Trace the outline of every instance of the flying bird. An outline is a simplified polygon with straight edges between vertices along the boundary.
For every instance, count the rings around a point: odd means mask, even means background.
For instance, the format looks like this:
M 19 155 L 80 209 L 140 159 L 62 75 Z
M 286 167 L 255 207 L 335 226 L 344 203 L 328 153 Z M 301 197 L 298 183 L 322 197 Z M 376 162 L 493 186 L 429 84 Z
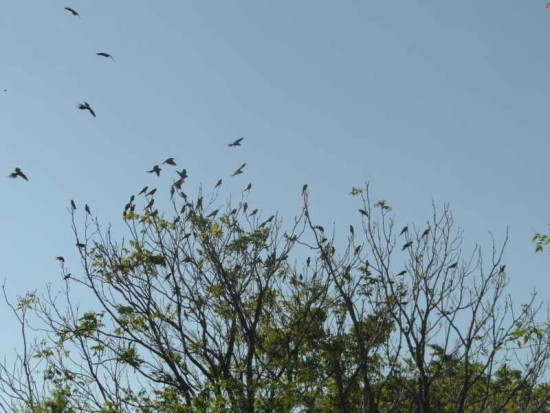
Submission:
M 96 53 L 96 55 L 101 56 L 103 57 L 113 59 L 111 60 L 115 61 L 111 54 L 104 52 L 100 52 Z
M 9 176 L 10 178 L 14 178 L 14 179 L 19 177 L 27 181 L 29 181 L 28 180 L 27 176 L 23 173 L 21 169 L 17 167 Z
M 243 173 L 243 170 L 246 165 L 246 163 L 242 164 L 231 176 L 236 176 Z
M 185 180 L 188 176 L 186 169 L 181 170 L 183 171 L 176 171 L 182 180 Z
M 78 105 L 77 106 L 78 109 L 83 110 L 88 110 L 93 117 L 96 117 L 96 114 L 94 110 L 93 110 L 88 102 L 85 102 Z
M 146 172 L 150 173 L 154 173 L 158 176 L 160 176 L 161 169 L 158 165 L 154 165 L 154 167 L 150 170 Z
M 173 165 L 171 166 L 176 166 L 175 158 L 168 158 L 162 163 L 164 164 Z
M 229 144 L 227 145 L 230 147 L 232 147 L 241 146 L 241 142 L 242 142 L 244 138 L 240 137 L 242 138 L 240 138 Z
M 64 9 L 71 13 L 74 16 L 80 17 L 79 13 L 75 11 L 75 10 L 70 7 L 65 7 Z

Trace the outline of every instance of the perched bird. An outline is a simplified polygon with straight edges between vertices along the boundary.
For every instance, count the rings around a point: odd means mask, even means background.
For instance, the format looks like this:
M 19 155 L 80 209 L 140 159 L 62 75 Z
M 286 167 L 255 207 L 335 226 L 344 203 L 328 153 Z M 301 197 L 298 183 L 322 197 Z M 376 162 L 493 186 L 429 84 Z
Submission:
M 405 274 L 408 272 L 405 270 L 403 270 L 396 275 L 400 276 Z
M 246 163 L 242 164 L 231 176 L 235 176 L 243 173 L 243 170 L 246 165 Z
M 85 102 L 78 105 L 77 106 L 78 109 L 83 110 L 88 110 L 93 117 L 96 117 L 96 113 L 95 112 L 91 107 L 88 102 Z
M 79 248 L 84 248 L 87 246 L 83 243 L 78 243 L 75 245 Z
M 72 200 L 70 201 L 71 205 L 71 209 L 73 210 L 76 210 L 77 208 L 75 203 L 74 200 Z
M 154 197 L 153 200 L 152 198 L 146 206 L 145 209 L 150 209 L 153 205 L 155 201 Z
M 324 232 L 324 228 L 321 226 L 315 226 L 312 228 L 320 230 L 322 232 Z
M 148 196 L 152 196 L 156 193 L 157 189 L 155 188 L 153 189 L 144 195 Z
M 63 279 L 66 280 L 68 280 L 71 276 L 72 274 L 70 273 L 66 273 L 68 274 L 64 275 Z
M 90 215 L 91 215 L 91 211 L 88 205 L 86 203 L 85 206 L 85 212 Z
M 302 188 L 302 193 L 305 193 L 307 191 L 308 185 L 309 184 L 304 184 Z
M 252 185 L 250 182 L 244 190 L 245 191 L 250 191 L 252 187 Z
M 143 194 L 147 194 L 146 193 L 148 189 L 148 186 L 145 186 L 138 194 L 138 196 Z
M 60 256 L 59 256 L 55 258 L 57 259 L 56 260 L 60 261 L 62 263 L 66 262 L 65 261 L 64 257 Z
M 146 172 L 150 173 L 154 173 L 158 176 L 160 176 L 161 169 L 158 165 L 154 165 L 154 167 L 150 170 Z
M 173 165 L 171 166 L 176 166 L 175 158 L 168 158 L 162 163 L 164 164 Z
M 222 183 L 222 179 L 219 179 L 216 184 L 215 187 L 216 188 L 220 187 Z
M 21 169 L 17 167 L 8 177 L 11 178 L 16 178 L 20 177 L 25 180 L 28 181 L 28 180 L 27 176 L 23 173 Z
M 454 263 L 449 266 L 448 265 L 448 269 L 452 269 L 457 267 L 458 266 L 458 262 L 456 262 Z
M 80 17 L 79 13 L 75 11 L 75 10 L 70 7 L 65 7 L 64 9 L 68 11 L 74 16 Z
M 363 209 L 359 209 L 359 212 L 363 215 L 368 217 L 368 213 L 367 211 Z
M 211 218 L 217 215 L 217 214 L 219 210 L 217 209 L 211 212 L 211 213 L 207 215 L 207 218 Z
M 430 228 L 428 228 L 422 233 L 421 238 L 423 238 L 429 234 L 430 230 Z
M 242 138 L 240 138 L 229 144 L 227 145 L 230 147 L 232 147 L 241 146 L 241 142 L 242 142 L 244 138 L 240 137 Z
M 353 236 L 354 232 L 354 228 L 351 224 L 349 227 L 350 234 L 351 233 Z
M 403 245 L 402 250 L 402 251 L 412 246 L 413 244 L 413 242 L 411 241 Z
M 258 209 L 254 209 L 250 214 L 249 216 L 253 216 L 257 214 L 258 213 Z
M 96 53 L 96 55 L 101 56 L 103 57 L 113 59 L 111 60 L 115 61 L 113 57 L 109 53 L 103 52 L 98 52 L 100 53 Z
M 402 235 L 408 231 L 408 226 L 405 226 L 401 231 L 399 235 L 401 236 Z

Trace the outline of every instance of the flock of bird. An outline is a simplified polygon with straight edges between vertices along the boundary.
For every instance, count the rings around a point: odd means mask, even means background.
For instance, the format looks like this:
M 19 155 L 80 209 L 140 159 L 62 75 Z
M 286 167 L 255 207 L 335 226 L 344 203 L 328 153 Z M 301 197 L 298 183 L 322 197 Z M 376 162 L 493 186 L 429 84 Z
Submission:
M 161 165 L 165 165 L 176 166 L 175 158 L 170 157 L 159 165 L 155 165 L 146 172 L 160 176 L 162 169 Z M 18 166 L 7 177 L 14 179 L 20 178 L 26 181 L 30 181 L 27 176 Z M 88 102 L 85 101 L 77 105 L 78 110 L 88 111 L 95 119 L 96 115 L 94 110 Z M 172 189 L 181 185 L 187 177 L 187 173 L 185 169 L 181 171 L 176 171 L 180 177 L 174 184 Z M 66 272 L 65 267 L 65 258 L 61 256 L 55 257 L 60 263 L 62 267 L 64 278 L 69 279 L 72 275 Z M 158 190 L 144 187 L 138 195 L 152 196 Z M 229 147 L 237 147 L 242 146 L 243 139 L 245 138 L 241 137 L 228 144 Z M 247 163 L 244 163 L 232 173 L 232 177 L 242 174 Z M 81 18 L 80 14 L 74 9 L 68 6 L 64 9 L 77 18 Z M 97 55 L 115 61 L 111 54 L 104 52 L 98 52 Z M 132 196 L 130 201 L 125 208 L 125 212 L 129 209 L 133 209 L 132 201 L 133 203 L 134 196 Z M 77 209 L 76 203 L 72 199 L 70 202 L 72 212 Z M 145 209 L 150 209 L 155 201 L 152 197 Z M 90 207 L 86 204 L 84 208 L 86 213 L 91 215 Z M 215 185 L 215 188 L 221 187 L 222 179 L 219 179 Z M 253 185 L 249 183 L 244 191 L 249 191 Z M 85 248 L 85 244 L 77 243 L 77 248 Z M 253 214 L 257 212 L 256 209 Z
M 8 177 L 13 179 L 18 178 L 24 179 L 25 181 L 29 180 L 25 173 L 24 174 L 18 166 L 13 172 L 8 175 Z M 76 106 L 79 110 L 83 110 L 88 111 L 95 119 L 96 114 L 88 102 L 84 101 L 86 102 L 81 103 Z M 63 8 L 72 15 L 76 17 L 81 18 L 80 14 L 74 9 L 68 6 Z M 115 60 L 112 55 L 106 52 L 99 52 L 95 54 L 108 59 L 110 59 L 114 62 Z M 3 92 L 7 92 L 7 89 L 3 89 Z

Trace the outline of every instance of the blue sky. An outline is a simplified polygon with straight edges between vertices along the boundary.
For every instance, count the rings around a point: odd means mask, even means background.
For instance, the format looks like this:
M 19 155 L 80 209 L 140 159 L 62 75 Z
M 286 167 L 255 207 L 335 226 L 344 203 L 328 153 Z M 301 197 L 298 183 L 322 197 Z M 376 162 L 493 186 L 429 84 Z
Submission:
M 547 179 L 550 153 L 548 112 L 550 52 L 550 12 L 543 1 L 381 2 L 357 1 L 215 1 L 75 0 L 67 4 L 52 0 L 4 2 L 0 16 L 0 91 L 0 112 L 0 165 L 5 176 L 19 165 L 32 181 L 0 180 L 0 276 L 13 294 L 52 283 L 61 285 L 56 255 L 65 255 L 72 272 L 78 268 L 67 208 L 70 199 L 89 204 L 103 223 L 120 221 L 121 209 L 131 194 L 145 185 L 169 185 L 144 172 L 170 155 L 189 171 L 192 186 L 202 183 L 207 191 L 221 176 L 226 184 L 222 198 L 254 183 L 253 202 L 269 214 L 276 210 L 289 219 L 299 210 L 301 184 L 310 183 L 312 204 L 319 222 L 327 226 L 335 221 L 343 230 L 356 219 L 357 201 L 348 195 L 351 188 L 369 180 L 374 198 L 384 198 L 393 206 L 398 225 L 413 222 L 421 225 L 431 215 L 431 204 L 450 203 L 468 246 L 476 242 L 489 247 L 490 231 L 500 240 L 510 228 L 510 242 L 505 256 L 513 297 L 521 303 L 535 288 L 545 300 L 550 286 L 548 253 L 535 255 L 530 240 L 535 232 L 548 230 L 550 201 Z M 74 108 L 79 102 L 88 101 L 98 113 L 96 119 Z M 246 174 L 228 180 L 232 170 L 247 161 Z M 225 144 L 244 135 L 244 147 L 230 150 Z M 79 12 L 83 19 L 75 18 L 63 9 L 68 4 Z M 112 53 L 116 63 L 94 55 L 100 51 Z M 7 331 L 15 326 L 1 305 Z

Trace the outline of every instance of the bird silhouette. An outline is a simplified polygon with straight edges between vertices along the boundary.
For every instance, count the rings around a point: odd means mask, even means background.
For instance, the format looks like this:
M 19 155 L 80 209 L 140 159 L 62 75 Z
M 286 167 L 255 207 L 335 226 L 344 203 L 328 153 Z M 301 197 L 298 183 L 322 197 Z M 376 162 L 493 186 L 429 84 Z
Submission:
M 219 179 L 215 185 L 215 189 L 216 188 L 220 187 L 222 183 L 222 179 Z
M 359 212 L 363 215 L 368 217 L 368 213 L 367 211 L 363 209 L 359 209 Z
M 302 188 L 302 193 L 305 193 L 307 191 L 308 185 L 309 184 L 304 184 Z
M 164 164 L 173 165 L 171 166 L 176 166 L 175 158 L 168 158 L 162 163 Z
M 145 186 L 138 194 L 138 196 L 146 193 L 148 189 L 148 186 Z
M 457 267 L 458 266 L 458 262 L 456 262 L 448 266 L 448 269 L 452 269 Z
M 157 191 L 157 189 L 155 188 L 153 189 L 147 193 L 146 192 L 146 196 L 153 196 Z
M 56 260 L 60 261 L 62 263 L 66 262 L 65 261 L 64 257 L 60 256 L 59 256 L 55 258 L 57 259 Z
M 78 109 L 83 110 L 88 110 L 93 117 L 96 117 L 96 114 L 94 110 L 93 110 L 88 102 L 83 102 L 85 103 L 78 104 L 77 107 Z
M 227 145 L 230 147 L 232 147 L 241 146 L 241 142 L 242 142 L 244 138 L 240 137 L 242 138 L 240 138 L 229 144 Z
M 181 170 L 183 171 L 176 171 L 180 177 L 180 179 L 185 180 L 188 176 L 186 169 Z
M 258 209 L 254 209 L 250 214 L 249 216 L 253 216 L 257 214 L 258 213 Z
M 430 230 L 430 228 L 428 228 L 422 233 L 421 238 L 423 238 L 429 234 Z
M 402 250 L 402 251 L 412 246 L 413 244 L 413 242 L 411 241 L 403 245 Z
M 401 236 L 402 235 L 408 231 L 408 226 L 405 226 L 401 231 L 399 235 Z
M 405 270 L 403 270 L 396 275 L 400 276 L 405 274 L 408 272 Z
M 211 218 L 216 216 L 219 210 L 217 209 L 211 212 L 211 213 L 207 215 L 207 218 Z
M 351 225 L 349 225 L 349 230 L 352 235 L 354 234 L 354 227 Z
M 101 56 L 103 57 L 113 59 L 111 60 L 115 61 L 111 54 L 104 52 L 100 52 L 96 53 L 96 55 Z
M 154 165 L 152 169 L 146 172 L 150 173 L 154 173 L 158 176 L 160 176 L 161 169 L 158 165 Z
M 87 246 L 83 243 L 76 243 L 76 246 L 79 248 L 84 248 Z
M 246 163 L 242 164 L 231 176 L 235 176 L 239 175 L 243 173 L 243 170 L 246 165 Z
M 21 169 L 17 167 L 10 175 L 8 175 L 9 178 L 13 178 L 14 179 L 19 177 L 25 180 L 26 181 L 28 181 L 28 177 L 23 173 Z
M 63 8 L 72 14 L 74 16 L 80 17 L 79 13 L 77 12 L 72 8 L 67 6 L 67 7 Z
M 153 205 L 155 201 L 154 197 L 153 200 L 152 198 L 146 206 L 145 209 L 150 209 Z
M 86 203 L 85 206 L 85 212 L 90 215 L 91 215 L 91 211 L 88 205 Z
M 77 208 L 75 203 L 74 200 L 71 200 L 70 203 L 71 204 L 71 208 L 72 210 L 76 210 Z
M 249 191 L 251 190 L 252 186 L 252 185 L 250 182 L 244 190 L 244 192 Z

